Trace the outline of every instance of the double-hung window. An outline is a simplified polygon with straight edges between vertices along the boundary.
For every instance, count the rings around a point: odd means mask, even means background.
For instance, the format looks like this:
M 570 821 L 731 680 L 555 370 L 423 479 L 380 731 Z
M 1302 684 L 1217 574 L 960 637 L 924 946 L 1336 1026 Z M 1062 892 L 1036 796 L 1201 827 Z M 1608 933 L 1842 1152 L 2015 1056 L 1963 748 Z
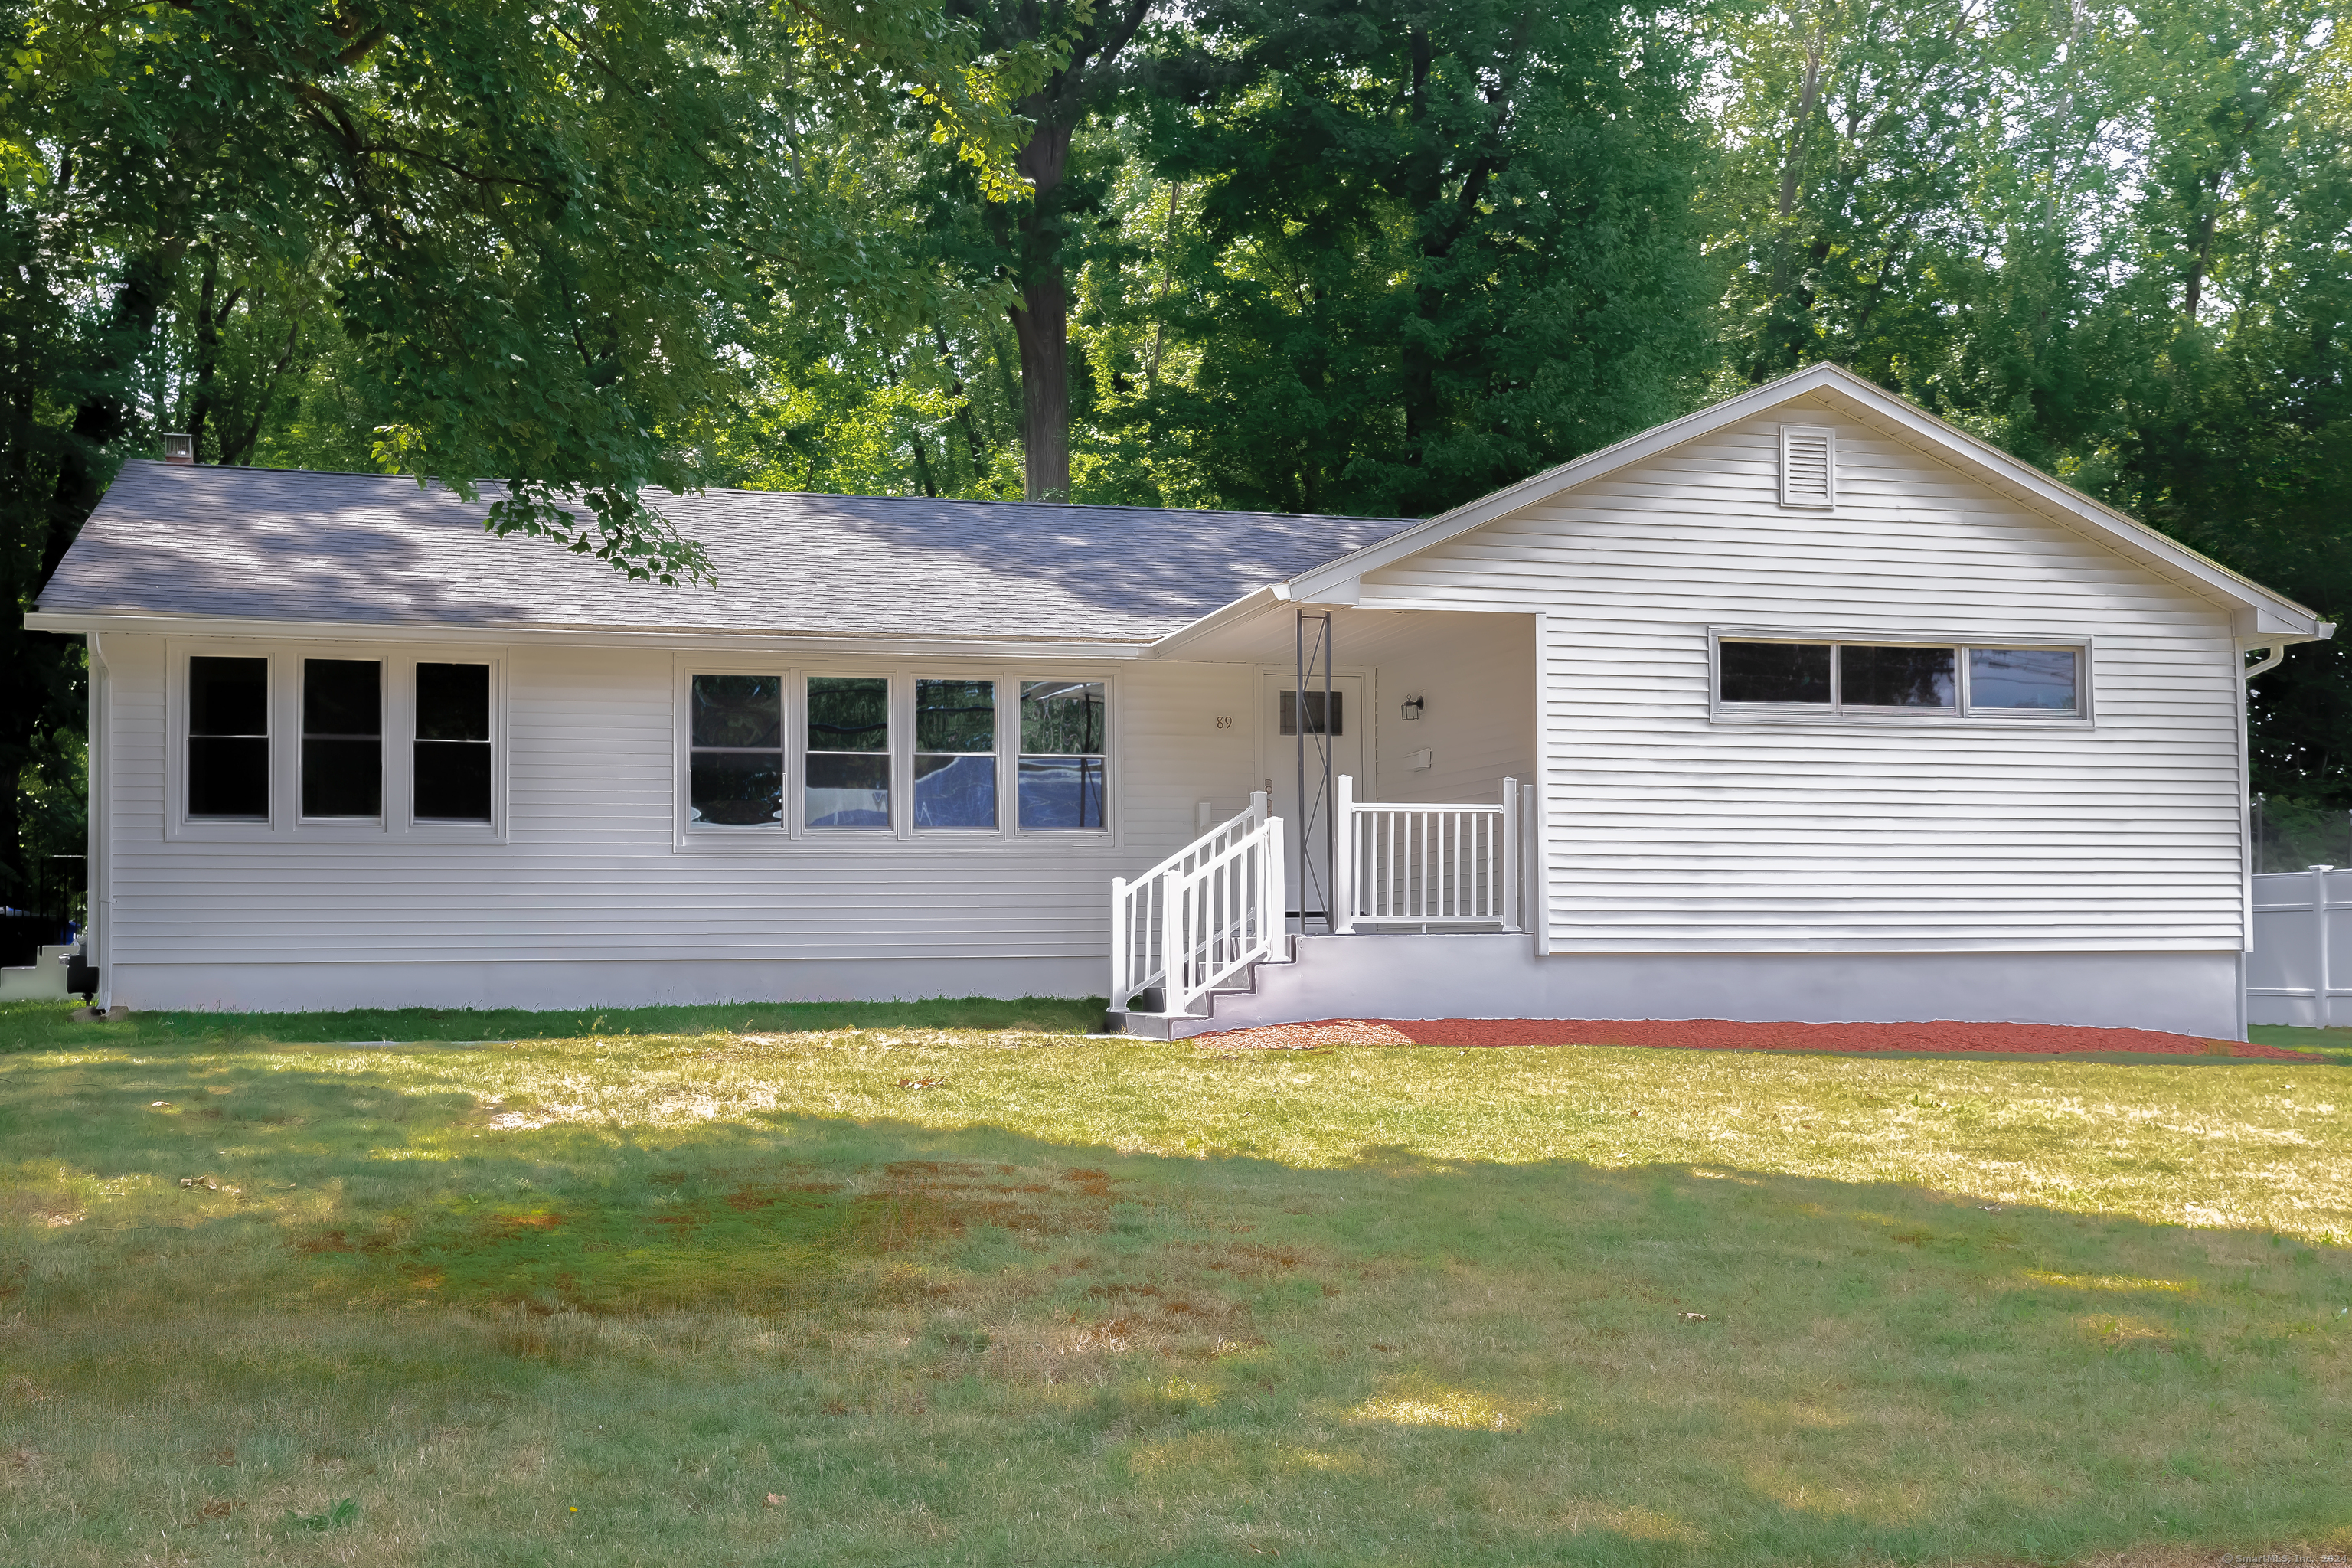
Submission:
M 690 680 L 689 820 L 697 826 L 726 828 L 781 826 L 783 820 L 784 755 L 783 681 L 778 675 L 697 674 Z
M 803 770 L 804 825 L 812 830 L 892 828 L 890 682 L 886 677 L 811 677 L 805 686 L 806 726 Z
M 914 826 L 918 828 L 992 829 L 997 828 L 996 681 L 986 679 L 918 679 L 914 684 Z
M 1065 680 L 1023 681 L 1020 686 L 1020 751 L 1017 774 L 1020 825 L 1024 829 L 1099 829 L 1106 826 L 1107 703 L 1104 683 Z
M 195 656 L 188 660 L 187 693 L 186 815 L 192 819 L 267 822 L 270 816 L 269 662 L 268 658 Z
M 420 821 L 487 823 L 492 820 L 493 758 L 489 668 L 487 664 L 420 662 L 415 666 L 414 738 L 412 742 L 413 816 Z
M 2078 646 L 1876 642 L 1721 636 L 1716 643 L 1715 704 L 1718 716 L 1795 719 L 1873 717 L 2079 719 L 2086 713 L 2085 647 Z
M 383 814 L 383 667 L 380 661 L 312 658 L 302 661 L 300 791 L 301 816 L 307 819 L 378 819 Z
M 353 842 L 422 829 L 474 839 L 497 822 L 494 663 L 353 657 L 329 649 L 313 658 L 299 651 L 269 657 L 192 652 L 179 667 L 183 673 L 177 808 L 165 832 L 299 834 Z

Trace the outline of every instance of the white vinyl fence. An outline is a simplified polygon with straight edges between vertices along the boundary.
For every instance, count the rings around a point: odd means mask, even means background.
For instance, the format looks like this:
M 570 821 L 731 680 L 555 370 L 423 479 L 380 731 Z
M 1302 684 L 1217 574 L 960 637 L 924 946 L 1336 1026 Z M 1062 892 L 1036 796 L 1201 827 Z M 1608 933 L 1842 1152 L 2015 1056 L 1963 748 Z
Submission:
M 1349 934 L 1367 925 L 1520 930 L 1521 793 L 1515 779 L 1504 778 L 1495 804 L 1362 803 L 1354 799 L 1352 777 L 1341 774 L 1336 783 L 1339 855 L 1334 876 L 1334 933 Z
M 2299 871 L 2260 874 L 2252 877 L 2254 939 L 2247 964 L 2248 1021 L 2252 1024 L 2316 1026 L 2352 1023 L 2352 870 L 2322 868 Z

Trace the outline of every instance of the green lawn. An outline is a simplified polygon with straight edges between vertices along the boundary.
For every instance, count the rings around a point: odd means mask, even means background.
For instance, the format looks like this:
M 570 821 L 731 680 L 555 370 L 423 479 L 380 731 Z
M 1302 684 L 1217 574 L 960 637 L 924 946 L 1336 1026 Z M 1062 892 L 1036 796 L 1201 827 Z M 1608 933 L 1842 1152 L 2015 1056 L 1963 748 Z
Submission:
M 1235 1053 L 1077 1038 L 1099 1013 L 1004 1003 L 992 1031 L 942 1029 L 954 1009 L 697 1010 L 689 1016 L 389 1016 L 68 1025 L 51 1006 L 0 1007 L 0 1563 L 1171 1564 L 1212 1563 L 1991 1563 L 2352 1545 L 2352 1040 L 2283 1030 L 2310 1062 L 1801 1058 L 1599 1048 Z M 405 1033 L 442 1037 L 401 1047 L 302 1045 Z

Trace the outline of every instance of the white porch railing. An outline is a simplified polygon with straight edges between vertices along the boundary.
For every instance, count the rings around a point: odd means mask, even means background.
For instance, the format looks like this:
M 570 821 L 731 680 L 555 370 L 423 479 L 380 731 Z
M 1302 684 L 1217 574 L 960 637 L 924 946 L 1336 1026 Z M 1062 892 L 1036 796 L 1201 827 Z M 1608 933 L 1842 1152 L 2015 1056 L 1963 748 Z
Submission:
M 1282 819 L 1267 816 L 1267 795 L 1255 792 L 1248 809 L 1210 831 L 1139 878 L 1112 879 L 1112 972 L 1109 995 L 1112 1010 L 1126 1011 L 1129 999 L 1151 992 L 1139 1011 L 1183 1016 L 1202 996 L 1276 953 L 1286 935 Z
M 1499 803 L 1489 805 L 1357 803 L 1352 776 L 1340 775 L 1336 787 L 1338 863 L 1333 868 L 1333 933 L 1351 933 L 1360 922 L 1440 926 L 1497 926 L 1505 931 L 1518 931 L 1518 788 L 1516 779 L 1502 779 Z

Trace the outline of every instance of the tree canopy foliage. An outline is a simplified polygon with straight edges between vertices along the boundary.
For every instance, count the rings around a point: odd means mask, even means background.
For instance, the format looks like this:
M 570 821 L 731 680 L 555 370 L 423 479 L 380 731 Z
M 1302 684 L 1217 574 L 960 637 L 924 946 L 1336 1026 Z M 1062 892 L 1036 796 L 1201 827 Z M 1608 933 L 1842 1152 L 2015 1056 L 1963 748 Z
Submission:
M 1710 0 L 1687 7 L 1576 0 L 818 0 L 426 6 L 345 0 L 0 0 L 15 45 L 0 101 L 0 392 L 10 433 L 0 488 L 12 595 L 26 605 L 120 459 L 185 430 L 203 461 L 383 468 L 500 481 L 494 526 L 551 535 L 635 574 L 690 578 L 708 566 L 639 497 L 709 484 L 1415 514 L 1437 510 L 1725 394 L 1816 360 L 1837 361 L 2329 615 L 2352 610 L 2352 40 L 2327 0 Z M 2329 807 L 2352 807 L 2352 667 L 2334 649 L 2304 649 L 2255 686 L 2256 787 Z M 38 823 L 63 824 L 77 700 L 75 656 L 11 625 L 1 753 Z

